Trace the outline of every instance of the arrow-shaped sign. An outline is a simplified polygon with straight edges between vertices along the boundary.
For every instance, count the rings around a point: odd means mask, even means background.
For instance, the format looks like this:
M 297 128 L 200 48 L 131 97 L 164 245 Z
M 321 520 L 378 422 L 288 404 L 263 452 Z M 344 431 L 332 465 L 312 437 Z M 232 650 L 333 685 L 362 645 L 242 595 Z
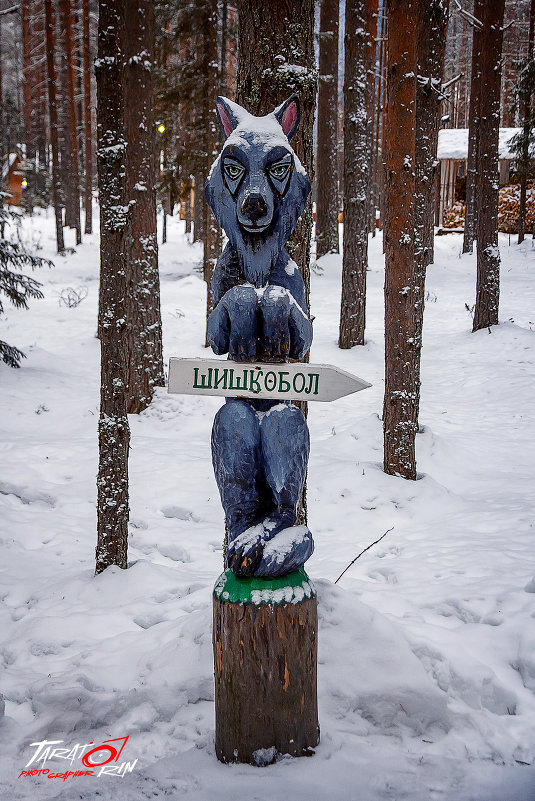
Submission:
M 171 358 L 169 365 L 169 379 L 168 392 L 176 394 L 193 394 L 268 399 L 318 401 L 331 401 L 352 393 L 368 388 L 371 384 L 335 366 L 303 363 L 250 363 L 225 360 L 194 358 Z

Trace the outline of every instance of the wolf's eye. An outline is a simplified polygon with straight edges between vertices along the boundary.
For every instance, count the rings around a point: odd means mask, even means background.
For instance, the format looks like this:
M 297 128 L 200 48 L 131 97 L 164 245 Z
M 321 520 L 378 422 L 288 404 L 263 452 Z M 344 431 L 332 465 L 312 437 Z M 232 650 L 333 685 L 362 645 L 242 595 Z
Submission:
M 289 168 L 289 164 L 275 164 L 269 168 L 269 173 L 270 171 L 271 176 L 277 180 L 282 181 L 286 176 L 288 172 Z
M 242 174 L 244 172 L 244 168 L 234 163 L 228 162 L 225 165 L 225 171 L 229 178 L 234 181 L 238 179 Z

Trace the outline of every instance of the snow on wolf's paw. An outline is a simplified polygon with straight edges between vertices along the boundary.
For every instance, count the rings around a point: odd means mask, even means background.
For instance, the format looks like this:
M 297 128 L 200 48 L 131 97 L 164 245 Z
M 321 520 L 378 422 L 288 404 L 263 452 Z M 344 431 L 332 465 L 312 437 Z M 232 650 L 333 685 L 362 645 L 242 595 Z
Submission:
M 286 527 L 264 545 L 262 560 L 255 572 L 255 576 L 274 577 L 279 576 L 299 569 L 313 552 L 313 545 L 312 534 L 306 525 Z
M 227 554 L 227 564 L 237 576 L 246 577 L 254 575 L 258 564 L 262 556 L 262 548 L 264 540 L 264 529 L 261 523 L 248 528 L 234 539 L 230 542 Z

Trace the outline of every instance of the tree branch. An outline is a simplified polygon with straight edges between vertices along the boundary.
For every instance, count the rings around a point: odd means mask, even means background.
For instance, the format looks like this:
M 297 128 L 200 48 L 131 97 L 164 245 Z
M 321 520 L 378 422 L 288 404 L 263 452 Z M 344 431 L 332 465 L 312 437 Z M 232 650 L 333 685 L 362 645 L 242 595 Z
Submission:
M 6 16 L 6 15 L 19 12 L 19 7 L 20 6 L 16 5 L 0 11 L 0 17 Z
M 366 552 L 381 541 L 386 535 L 394 529 L 394 527 L 389 528 L 379 539 L 372 543 L 357 555 L 338 577 L 334 583 L 336 584 L 353 564 Z
M 458 11 L 463 18 L 473 27 L 478 30 L 483 30 L 483 22 L 467 11 L 461 7 L 459 0 L 454 0 L 456 4 Z

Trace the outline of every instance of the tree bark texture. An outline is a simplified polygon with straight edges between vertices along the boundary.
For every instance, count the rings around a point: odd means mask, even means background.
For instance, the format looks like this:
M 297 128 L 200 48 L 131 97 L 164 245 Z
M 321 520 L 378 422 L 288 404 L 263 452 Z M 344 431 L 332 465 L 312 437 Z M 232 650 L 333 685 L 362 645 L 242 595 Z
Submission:
M 130 435 L 127 413 L 128 393 L 127 357 L 128 353 L 128 261 L 126 256 L 128 219 L 126 183 L 126 144 L 123 133 L 123 38 L 125 9 L 122 0 L 99 0 L 98 57 L 95 64 L 97 81 L 97 154 L 100 206 L 100 250 L 101 272 L 100 308 L 101 352 L 101 393 L 99 427 L 99 463 L 97 485 L 97 528 L 96 573 L 113 564 L 127 568 L 128 518 L 129 509 L 128 488 L 128 454 Z
M 339 21 L 339 0 L 321 0 L 319 43 L 319 68 L 316 177 L 317 196 L 316 205 L 316 258 L 326 254 L 339 252 L 338 207 L 338 154 L 337 149 L 338 99 L 338 43 Z
M 312 753 L 319 740 L 317 701 L 317 608 L 315 595 L 296 603 L 237 603 L 214 598 L 213 644 L 214 648 L 216 719 L 216 755 L 224 763 L 242 762 L 262 765 L 274 760 L 278 754 L 305 756 Z
M 440 122 L 441 96 L 448 17 L 448 0 L 419 0 L 418 57 L 418 73 L 416 117 L 415 252 L 416 286 L 415 317 L 416 370 L 419 376 L 425 294 L 426 267 L 433 262 L 434 228 L 434 216 L 436 188 L 438 133 Z
M 477 276 L 473 331 L 498 324 L 499 291 L 500 287 L 500 257 L 498 243 L 499 162 L 498 157 L 500 112 L 501 62 L 503 35 L 504 0 L 495 0 L 485 4 L 483 20 L 483 44 L 481 52 L 481 84 L 478 167 L 476 191 L 481 201 L 479 206 L 476 232 L 477 244 Z
M 192 224 L 191 200 L 191 196 L 192 188 L 191 183 L 186 183 L 185 194 L 184 206 L 185 222 L 185 233 L 190 235 Z
M 379 102 L 379 81 L 377 75 L 379 66 L 377 56 L 378 22 L 379 13 L 378 0 L 366 0 L 367 46 L 367 85 L 368 146 L 368 229 L 374 237 L 376 233 L 376 220 L 377 192 L 376 179 L 377 163 L 376 154 L 377 144 L 376 113 Z
M 301 122 L 291 145 L 304 166 L 312 185 L 314 177 L 313 129 L 317 80 L 314 51 L 314 0 L 281 0 L 271 3 L 260 0 L 238 0 L 238 59 L 236 100 L 252 114 L 261 115 L 269 113 L 295 92 L 299 97 L 301 108 Z M 304 212 L 286 248 L 301 270 L 306 287 L 308 304 L 310 285 L 310 242 L 312 227 L 312 201 L 309 196 Z
M 377 139 L 376 164 L 376 183 L 378 195 L 379 221 L 379 226 L 381 230 L 385 228 L 386 222 L 385 179 L 384 163 L 385 143 L 385 109 L 387 76 L 386 71 L 386 44 L 388 36 L 387 16 L 384 12 L 378 22 L 378 36 L 380 40 L 379 55 L 379 79 L 378 98 L 376 118 Z M 385 246 L 385 241 L 383 236 L 383 254 Z
M 50 125 L 50 135 L 52 154 L 52 193 L 55 216 L 57 252 L 62 252 L 65 247 L 64 243 L 61 201 L 61 179 L 59 159 L 58 122 L 56 84 L 56 66 L 55 62 L 56 52 L 56 29 L 55 8 L 52 0 L 44 0 L 45 6 L 45 20 L 48 100 Z
M 85 166 L 84 208 L 85 216 L 85 234 L 92 234 L 92 188 L 93 176 L 91 102 L 91 77 L 90 54 L 90 0 L 82 0 L 83 47 L 83 89 L 84 99 L 83 103 L 84 113 L 84 144 Z
M 4 163 L 5 148 L 4 133 L 4 118 L 3 95 L 3 59 L 2 36 L 2 18 L 0 15 L 0 165 Z M 3 240 L 5 232 L 5 219 L 0 219 L 0 236 Z M 4 208 L 4 197 L 0 192 L 0 209 Z
M 414 221 L 415 208 L 416 100 L 417 70 L 417 35 L 407 35 L 408 31 L 418 32 L 418 0 L 387 0 L 386 6 L 388 18 L 387 93 L 385 129 L 385 173 L 387 210 L 385 233 L 385 390 L 383 419 L 384 431 L 384 469 L 386 473 L 416 480 L 415 442 L 419 377 L 416 370 L 415 323 L 415 305 L 416 299 Z
M 205 204 L 203 186 L 204 188 L 203 175 L 200 173 L 196 173 L 194 177 L 194 198 L 193 221 L 193 241 L 204 241 L 204 232 L 206 216 L 204 208 Z
M 368 262 L 368 204 L 369 170 L 368 86 L 367 73 L 369 55 L 366 0 L 346 0 L 345 22 L 344 133 L 344 220 L 342 286 L 339 343 L 340 349 L 364 344 L 366 292 L 366 273 Z
M 46 54 L 44 0 L 33 0 L 33 24 L 32 37 L 34 54 L 33 59 L 32 98 L 32 116 L 33 138 L 39 168 L 36 172 L 35 179 L 35 189 L 39 191 L 41 197 L 45 193 L 46 185 L 45 175 L 47 167 L 47 140 L 46 117 Z
M 31 37 L 30 0 L 21 0 L 21 28 L 22 50 L 22 77 L 23 99 L 23 115 L 25 132 L 26 156 L 28 160 L 32 159 L 35 154 L 35 148 L 33 138 L 32 111 L 32 83 L 33 73 L 31 61 Z
M 207 17 L 203 39 L 203 121 L 204 143 L 204 166 L 203 187 L 211 167 L 217 155 L 218 133 L 218 125 L 215 113 L 215 101 L 218 90 L 218 64 L 217 39 L 214 33 L 218 28 L 219 17 L 217 0 L 210 0 L 205 5 Z M 222 237 L 220 228 L 213 215 L 205 199 L 203 191 L 202 198 L 204 214 L 204 255 L 203 273 L 207 290 L 207 303 L 206 314 L 207 320 L 212 308 L 211 283 L 217 260 L 221 252 Z
M 520 118 L 522 129 L 522 151 L 520 161 L 520 196 L 518 226 L 518 244 L 523 242 L 525 235 L 525 228 L 527 185 L 527 179 L 531 162 L 529 152 L 529 148 L 532 119 L 532 101 L 534 86 L 530 73 L 521 80 L 520 105 Z M 529 26 L 528 47 L 526 67 L 533 58 L 533 51 L 535 27 L 535 0 L 531 0 Z
M 76 44 L 74 34 L 74 13 L 72 0 L 59 0 L 60 12 L 64 30 L 65 55 L 68 122 L 65 130 L 66 136 L 66 152 L 68 163 L 68 179 L 65 187 L 66 207 L 66 222 L 76 230 L 76 244 L 81 244 L 80 199 L 80 185 L 78 159 L 78 143 L 77 108 L 75 99 L 76 89 L 76 79 L 75 75 L 76 61 Z
M 126 255 L 128 263 L 129 341 L 128 365 L 129 413 L 138 413 L 149 405 L 155 388 L 164 384 L 158 262 L 155 160 L 156 151 L 154 113 L 153 68 L 154 31 L 155 21 L 153 0 L 136 0 L 130 4 L 125 20 L 124 65 L 124 126 L 126 142 L 126 187 L 129 222 L 126 238 Z
M 465 214 L 463 244 L 463 253 L 473 253 L 473 241 L 475 237 L 477 213 L 476 190 L 476 177 L 478 156 L 479 130 L 479 109 L 481 85 L 481 50 L 483 38 L 482 29 L 473 26 L 469 115 L 468 122 L 468 148 L 466 182 Z M 482 22 L 483 18 L 484 0 L 474 0 L 474 15 L 476 19 Z

